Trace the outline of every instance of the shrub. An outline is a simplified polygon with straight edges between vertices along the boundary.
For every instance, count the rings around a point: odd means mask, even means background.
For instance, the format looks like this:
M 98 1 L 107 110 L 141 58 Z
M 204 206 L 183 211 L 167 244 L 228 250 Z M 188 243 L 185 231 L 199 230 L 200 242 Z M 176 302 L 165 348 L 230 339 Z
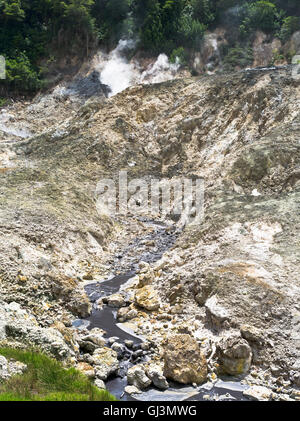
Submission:
M 247 4 L 243 9 L 244 19 L 240 27 L 241 34 L 245 36 L 254 31 L 259 29 L 267 33 L 274 32 L 279 26 L 279 22 L 280 16 L 278 11 L 275 5 L 269 1 L 261 0 L 254 3 Z
M 193 9 L 191 5 L 187 5 L 184 9 L 181 16 L 179 24 L 179 31 L 183 37 L 183 41 L 187 46 L 192 47 L 197 47 L 204 34 L 207 27 L 202 23 L 198 20 L 193 17 Z
M 151 51 L 158 51 L 160 48 L 164 40 L 163 33 L 163 28 L 161 18 L 161 14 L 160 5 L 158 1 L 154 1 L 150 10 L 145 20 L 141 29 L 141 39 L 143 47 Z
M 171 54 L 169 59 L 171 63 L 175 63 L 178 62 L 183 66 L 187 64 L 187 54 L 184 48 L 185 47 L 179 47 L 175 49 L 174 49 Z
M 5 98 L 0 97 L 0 108 L 5 106 L 7 103 L 7 99 Z
M 227 54 L 224 58 L 223 61 L 224 69 L 228 71 L 234 70 L 236 67 L 243 68 L 247 67 L 247 66 L 252 64 L 253 60 L 253 52 L 251 48 L 243 48 L 238 45 L 236 47 L 230 48 Z
M 21 52 L 16 52 L 14 57 L 6 58 L 6 79 L 0 82 L 3 90 L 7 89 L 19 93 L 27 93 L 34 92 L 41 88 L 42 84 L 38 74 L 37 69 L 36 71 L 28 58 L 25 53 Z
M 206 25 L 210 25 L 215 20 L 216 16 L 214 4 L 211 0 L 191 0 L 191 4 L 193 8 L 194 17 L 201 22 Z
M 285 42 L 291 37 L 293 33 L 299 30 L 300 30 L 300 17 L 290 16 L 283 20 L 283 23 L 280 30 L 279 34 L 279 38 L 284 42 Z

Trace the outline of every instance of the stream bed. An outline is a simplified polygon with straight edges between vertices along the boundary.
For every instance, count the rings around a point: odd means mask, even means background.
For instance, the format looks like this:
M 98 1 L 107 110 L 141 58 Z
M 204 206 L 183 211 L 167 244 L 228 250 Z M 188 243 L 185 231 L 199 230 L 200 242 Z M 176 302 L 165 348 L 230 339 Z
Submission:
M 147 358 L 147 351 L 143 352 L 141 348 L 144 338 L 138 336 L 117 321 L 117 309 L 104 304 L 100 309 L 96 303 L 99 299 L 117 293 L 129 280 L 135 276 L 140 261 L 151 263 L 159 260 L 166 251 L 172 247 L 176 240 L 178 232 L 170 230 L 166 225 L 152 221 L 144 221 L 153 227 L 153 232 L 131 244 L 121 255 L 126 259 L 131 249 L 137 249 L 142 251 L 133 258 L 128 267 L 128 271 L 123 274 L 119 274 L 101 282 L 91 283 L 84 288 L 93 306 L 90 317 L 84 320 L 76 320 L 73 325 L 78 328 L 83 327 L 88 329 L 99 328 L 106 332 L 105 336 L 111 346 L 114 340 L 125 348 L 120 360 L 120 368 L 117 376 L 113 376 L 106 381 L 106 389 L 120 400 L 125 401 L 202 401 L 207 400 L 208 396 L 212 397 L 216 400 L 246 400 L 243 396 L 243 392 L 247 387 L 238 382 L 226 381 L 219 381 L 213 385 L 209 383 L 196 388 L 192 386 L 184 386 L 171 382 L 168 390 L 162 391 L 153 387 L 133 397 L 126 394 L 124 390 L 127 385 L 127 380 L 126 376 L 128 369 L 132 366 L 142 362 Z M 154 250 L 150 251 L 145 247 L 144 251 L 140 246 L 150 240 L 154 243 Z M 120 262 L 120 254 L 115 259 L 117 267 Z M 128 340 L 132 346 L 127 347 Z

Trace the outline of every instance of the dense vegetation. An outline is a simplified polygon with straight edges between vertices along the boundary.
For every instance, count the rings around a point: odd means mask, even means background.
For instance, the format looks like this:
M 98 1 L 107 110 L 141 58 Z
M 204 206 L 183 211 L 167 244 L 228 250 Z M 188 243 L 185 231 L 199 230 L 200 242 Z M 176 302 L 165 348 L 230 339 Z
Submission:
M 241 48 L 240 42 L 247 44 L 255 30 L 260 29 L 269 34 L 276 35 L 285 43 L 293 33 L 300 28 L 299 19 L 299 0 L 0 0 L 0 53 L 7 58 L 7 80 L 1 83 L 2 91 L 27 92 L 34 92 L 42 87 L 47 73 L 47 68 L 61 54 L 75 54 L 81 57 L 88 55 L 93 48 L 100 43 L 110 49 L 122 36 L 139 38 L 139 48 L 152 53 L 165 52 L 172 56 L 178 49 L 183 57 L 192 50 L 198 48 L 205 29 L 212 29 L 220 24 L 229 27 L 230 48 Z
M 24 374 L 15 376 L 4 383 L 0 384 L 0 402 L 3 401 L 112 401 L 117 400 L 105 390 L 101 390 L 92 385 L 89 379 L 73 368 L 66 369 L 58 362 L 40 353 L 31 351 L 25 351 L 8 348 L 0 348 L 0 355 L 4 356 L 9 359 L 13 359 L 24 363 L 28 366 Z

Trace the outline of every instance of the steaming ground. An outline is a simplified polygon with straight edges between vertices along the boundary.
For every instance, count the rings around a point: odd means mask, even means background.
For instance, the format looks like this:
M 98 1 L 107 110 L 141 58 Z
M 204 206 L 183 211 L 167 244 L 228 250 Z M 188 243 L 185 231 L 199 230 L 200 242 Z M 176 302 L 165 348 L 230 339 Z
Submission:
M 161 83 L 178 77 L 180 65 L 178 59 L 176 63 L 170 63 L 168 58 L 165 54 L 161 54 L 157 57 L 156 61 L 151 63 L 144 70 L 141 64 L 135 59 L 128 61 L 126 54 L 135 47 L 135 42 L 132 40 L 120 40 L 117 47 L 107 55 L 101 52 L 96 56 L 94 65 L 96 70 L 100 73 L 100 78 L 101 82 L 109 87 L 111 91 L 109 96 L 113 96 L 131 86 L 139 84 Z
M 226 375 L 251 387 L 246 393 L 259 400 L 300 400 L 299 341 L 299 236 L 300 150 L 299 81 L 293 80 L 290 68 L 255 70 L 197 78 L 185 78 L 164 84 L 129 89 L 109 99 L 104 98 L 120 89 L 116 85 L 110 94 L 101 77 L 107 65 L 121 60 L 128 84 L 155 81 L 173 71 L 160 67 L 166 60 L 161 56 L 139 66 L 116 51 L 106 56 L 97 55 L 86 73 L 46 94 L 39 95 L 32 102 L 18 101 L 0 111 L 0 197 L 1 201 L 0 248 L 0 339 L 6 345 L 15 346 L 34 345 L 94 376 L 97 385 L 102 387 L 122 371 L 118 357 L 123 344 L 105 340 L 102 331 L 78 331 L 71 325 L 75 318 L 89 318 L 91 307 L 84 290 L 86 282 L 100 283 L 112 273 L 123 274 L 138 258 L 140 265 L 133 285 L 107 300 L 121 307 L 116 310 L 119 322 L 147 340 L 146 349 L 134 350 L 138 367 L 132 367 L 127 378 L 131 386 L 137 384 L 140 392 L 155 382 L 165 389 L 167 381 L 175 380 L 188 385 L 208 380 L 210 387 Z M 96 185 L 100 178 L 114 178 L 120 169 L 126 168 L 130 178 L 152 177 L 171 178 L 176 174 L 189 174 L 205 180 L 205 219 L 201 225 L 183 230 L 172 247 L 154 264 L 143 257 L 160 252 L 157 241 L 153 241 L 153 228 L 133 216 L 115 219 L 99 215 L 94 202 Z M 114 75 L 107 71 L 109 87 L 115 82 L 120 66 Z M 104 65 L 97 72 L 96 63 Z

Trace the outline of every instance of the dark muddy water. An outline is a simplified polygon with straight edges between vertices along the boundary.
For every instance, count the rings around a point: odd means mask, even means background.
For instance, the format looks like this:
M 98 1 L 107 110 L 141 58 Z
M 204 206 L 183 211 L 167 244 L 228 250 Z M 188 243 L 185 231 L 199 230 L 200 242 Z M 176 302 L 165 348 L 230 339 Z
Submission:
M 100 298 L 108 296 L 118 292 L 123 285 L 135 276 L 139 262 L 143 261 L 148 263 L 152 263 L 159 260 L 166 251 L 171 248 L 177 238 L 178 234 L 167 229 L 167 227 L 161 223 L 151 222 L 146 222 L 154 228 L 152 233 L 138 239 L 127 247 L 120 255 L 115 256 L 115 264 L 113 267 L 122 267 L 122 259 L 126 260 L 124 265 L 128 271 L 104 281 L 90 284 L 85 287 L 86 292 L 90 300 L 93 304 L 93 309 L 90 317 L 84 320 L 75 322 L 73 326 L 80 327 L 81 324 L 90 330 L 96 327 L 104 330 L 107 338 L 116 337 L 118 338 L 117 342 L 124 344 L 124 340 L 131 340 L 134 344 L 134 350 L 129 349 L 125 347 L 125 357 L 120 359 L 120 369 L 118 375 L 108 379 L 106 386 L 109 391 L 120 400 L 127 401 L 141 400 L 146 401 L 201 401 L 205 400 L 202 396 L 209 395 L 210 397 L 223 395 L 225 400 L 246 400 L 243 396 L 243 390 L 246 388 L 239 383 L 229 382 L 220 382 L 212 388 L 206 387 L 195 389 L 177 384 L 171 382 L 169 390 L 163 392 L 156 389 L 152 388 L 133 398 L 124 393 L 124 389 L 127 385 L 127 381 L 126 374 L 128 369 L 139 362 L 132 358 L 133 352 L 138 349 L 143 340 L 132 333 L 123 329 L 117 320 L 117 309 L 104 305 L 102 309 L 98 309 L 96 303 Z M 153 241 L 153 249 L 146 246 L 147 241 Z M 128 255 L 134 256 L 128 260 Z M 135 249 L 140 251 L 134 254 Z

